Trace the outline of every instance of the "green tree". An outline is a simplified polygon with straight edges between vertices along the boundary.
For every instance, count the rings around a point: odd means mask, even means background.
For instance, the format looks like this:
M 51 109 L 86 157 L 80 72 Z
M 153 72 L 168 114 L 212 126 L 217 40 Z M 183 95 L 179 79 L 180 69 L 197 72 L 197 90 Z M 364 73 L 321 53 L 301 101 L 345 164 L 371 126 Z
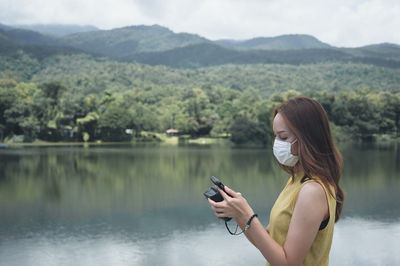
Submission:
M 84 136 L 85 134 L 83 133 L 86 133 L 93 141 L 96 137 L 96 131 L 99 118 L 98 114 L 94 112 L 89 112 L 85 117 L 77 119 L 76 123 L 78 127 L 79 134 Z
M 108 141 L 118 141 L 129 140 L 130 136 L 125 133 L 125 131 L 131 124 L 132 119 L 127 110 L 123 108 L 118 104 L 114 103 L 109 105 L 108 106 L 104 113 L 100 114 L 98 123 L 102 139 Z
M 370 99 L 378 104 L 379 117 L 379 133 L 384 134 L 394 134 L 398 135 L 399 131 L 400 107 L 400 98 L 397 96 L 387 92 L 383 92 Z
M 37 88 L 35 84 L 19 83 L 12 91 L 15 96 L 15 100 L 9 108 L 5 110 L 3 116 L 9 129 L 12 134 L 19 135 L 24 135 L 24 141 L 30 141 L 34 139 L 39 135 L 41 128 L 41 124 L 38 117 L 40 106 L 35 101 L 39 96 L 40 93 Z
M 368 98 L 370 91 L 368 88 L 360 88 L 353 92 L 343 92 L 339 93 L 335 100 L 332 110 L 332 118 L 335 124 L 345 127 L 347 132 L 352 135 L 353 138 L 358 139 L 367 140 L 369 141 L 373 139 L 373 135 L 379 132 L 379 120 L 380 118 L 377 105 L 376 103 Z
M 232 122 L 230 129 L 232 142 L 239 144 L 248 144 L 250 143 L 260 145 L 260 144 L 264 145 L 269 141 L 269 137 L 263 125 L 254 121 L 243 115 L 237 115 Z
M 11 129 L 9 124 L 7 124 L 7 118 L 5 114 L 6 110 L 12 107 L 12 106 L 16 101 L 16 97 L 14 92 L 13 89 L 17 84 L 15 81 L 11 80 L 0 80 L 0 141 L 2 141 L 4 137 L 8 135 L 9 134 Z

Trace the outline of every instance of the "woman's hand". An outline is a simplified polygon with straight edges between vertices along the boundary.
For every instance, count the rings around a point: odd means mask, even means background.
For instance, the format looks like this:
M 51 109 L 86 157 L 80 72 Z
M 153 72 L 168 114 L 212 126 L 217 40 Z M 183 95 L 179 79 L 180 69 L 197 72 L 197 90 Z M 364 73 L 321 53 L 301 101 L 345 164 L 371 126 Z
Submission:
M 228 196 L 225 192 L 217 187 L 218 190 L 224 199 L 223 201 L 219 202 L 215 202 L 208 198 L 208 200 L 216 216 L 220 218 L 225 217 L 229 217 L 233 218 L 238 221 L 239 220 L 247 221 L 254 213 L 252 209 L 247 202 L 247 200 L 242 196 L 240 192 L 236 192 L 226 186 L 224 187 L 225 191 L 233 197 Z

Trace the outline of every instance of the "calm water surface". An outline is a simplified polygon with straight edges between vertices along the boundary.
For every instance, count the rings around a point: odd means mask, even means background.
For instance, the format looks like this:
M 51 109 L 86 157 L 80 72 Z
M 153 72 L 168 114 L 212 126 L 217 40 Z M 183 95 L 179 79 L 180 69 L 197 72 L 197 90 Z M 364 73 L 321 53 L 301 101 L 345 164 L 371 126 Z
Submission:
M 232 188 L 242 193 L 259 215 L 264 225 L 268 224 L 270 208 L 289 177 L 276 166 L 269 149 L 239 149 L 215 146 L 194 146 L 172 147 L 148 146 L 96 146 L 92 147 L 61 147 L 0 149 L 0 265 L 264 265 L 265 261 L 261 254 L 242 236 L 234 237 L 228 234 L 223 224 L 214 216 L 202 194 L 211 184 L 208 177 L 215 175 Z M 400 265 L 399 249 L 400 245 L 400 145 L 391 144 L 378 146 L 353 145 L 340 148 L 344 156 L 345 167 L 342 178 L 342 185 L 347 194 L 342 220 L 336 224 L 330 260 L 332 265 Z

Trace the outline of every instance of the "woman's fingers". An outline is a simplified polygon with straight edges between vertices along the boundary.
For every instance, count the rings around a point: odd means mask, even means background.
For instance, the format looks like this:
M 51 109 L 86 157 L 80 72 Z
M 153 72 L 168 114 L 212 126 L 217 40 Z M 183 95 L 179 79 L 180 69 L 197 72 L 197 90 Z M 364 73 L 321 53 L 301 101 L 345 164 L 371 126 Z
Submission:
M 237 192 L 236 192 L 232 189 L 226 186 L 224 187 L 225 189 L 225 191 L 233 197 L 236 197 L 241 195 L 241 193 Z
M 224 201 L 218 202 L 216 202 L 212 200 L 209 198 L 208 197 L 208 202 L 209 202 L 211 206 L 218 207 L 223 207 L 225 205 Z
M 218 218 L 222 218 L 227 217 L 227 215 L 223 213 L 215 213 L 215 214 Z
M 253 213 L 252 209 L 248 204 L 245 198 L 242 197 L 241 193 L 235 191 L 225 186 L 224 189 L 227 191 L 225 192 L 217 187 L 218 190 L 222 196 L 224 200 L 219 202 L 216 202 L 210 199 L 208 199 L 212 209 L 217 217 L 221 218 L 222 217 L 230 217 L 234 218 L 240 215 L 244 214 L 248 215 L 248 213 Z M 233 196 L 231 198 L 227 193 Z
M 224 186 L 225 191 L 221 189 L 218 186 L 217 188 L 220 193 L 224 199 L 225 200 L 229 201 L 229 200 L 233 198 L 237 198 L 241 196 L 241 194 L 242 193 L 236 192 L 233 190 L 226 186 Z M 229 196 L 230 195 L 232 196 Z
M 210 199 L 208 199 L 209 202 L 213 210 L 217 210 L 220 211 L 225 209 L 227 205 L 226 206 L 226 202 L 222 201 L 223 202 L 217 202 L 213 201 Z
M 225 200 L 227 200 L 229 196 L 222 190 L 218 187 L 217 188 L 219 192 L 222 196 L 224 199 Z
M 222 207 L 218 207 L 214 205 L 211 205 L 212 210 L 216 212 L 220 212 L 224 210 L 223 209 Z
M 218 190 L 222 196 L 224 200 L 220 202 L 216 202 L 210 199 L 208 199 L 212 209 L 217 217 L 234 217 L 239 211 L 240 213 L 240 206 L 243 199 L 240 192 L 235 192 L 235 191 L 225 186 L 224 188 L 226 192 L 217 187 Z M 233 196 L 232 197 L 227 194 L 228 193 Z
M 222 217 L 226 217 L 227 215 L 225 213 L 227 205 L 225 201 L 219 202 L 211 201 L 213 200 L 209 199 L 208 200 L 211 206 L 211 208 L 214 212 L 216 216 L 220 218 Z
M 208 200 L 211 206 L 211 208 L 216 214 L 219 213 L 223 213 L 226 207 L 226 203 L 224 201 L 220 202 L 215 202 L 209 199 Z

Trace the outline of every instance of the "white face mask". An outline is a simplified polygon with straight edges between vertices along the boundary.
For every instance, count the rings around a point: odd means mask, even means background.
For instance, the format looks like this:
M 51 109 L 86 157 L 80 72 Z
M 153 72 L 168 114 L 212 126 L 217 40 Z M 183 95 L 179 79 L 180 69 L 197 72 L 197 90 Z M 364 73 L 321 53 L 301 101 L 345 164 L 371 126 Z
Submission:
M 273 152 L 278 161 L 282 164 L 287 166 L 292 167 L 298 162 L 298 156 L 291 154 L 291 145 L 295 143 L 297 139 L 291 143 L 289 142 L 279 140 L 275 139 L 273 147 Z

